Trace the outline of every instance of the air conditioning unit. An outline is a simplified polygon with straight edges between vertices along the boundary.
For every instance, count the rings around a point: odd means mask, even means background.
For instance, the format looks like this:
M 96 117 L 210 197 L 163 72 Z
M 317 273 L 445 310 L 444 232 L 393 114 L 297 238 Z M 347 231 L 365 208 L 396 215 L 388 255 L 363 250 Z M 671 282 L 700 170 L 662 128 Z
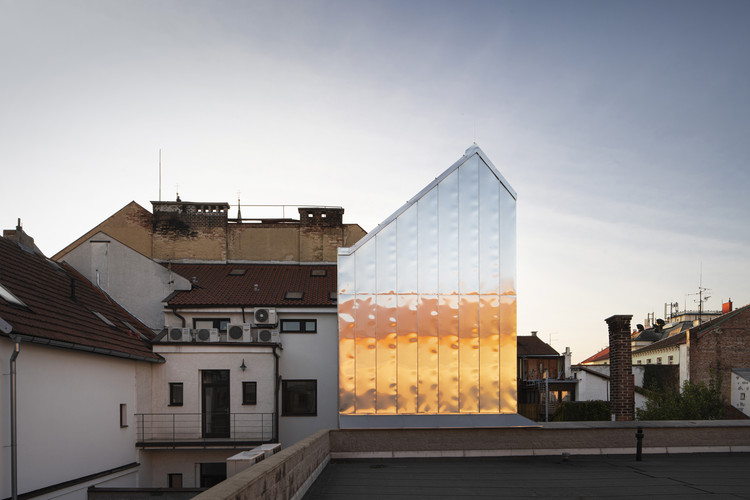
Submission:
M 253 325 L 257 327 L 264 326 L 272 326 L 277 324 L 278 322 L 276 311 L 275 309 L 263 308 L 255 308 L 253 316 Z
M 280 343 L 280 334 L 279 330 L 265 329 L 257 329 L 257 342 L 264 343 L 271 342 L 276 343 Z
M 242 324 L 229 324 L 227 327 L 227 342 L 242 342 L 247 343 L 251 341 L 251 325 L 247 323 Z
M 170 328 L 167 335 L 167 341 L 172 342 L 192 342 L 192 337 L 191 330 L 188 328 Z
M 194 330 L 195 338 L 196 342 L 219 342 L 219 334 L 218 329 L 214 328 L 202 328 Z

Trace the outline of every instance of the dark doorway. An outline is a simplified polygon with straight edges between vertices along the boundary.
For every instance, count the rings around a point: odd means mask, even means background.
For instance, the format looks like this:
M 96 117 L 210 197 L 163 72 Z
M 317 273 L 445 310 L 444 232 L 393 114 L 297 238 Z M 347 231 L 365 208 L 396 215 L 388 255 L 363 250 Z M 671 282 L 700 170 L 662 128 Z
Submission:
M 230 438 L 229 389 L 229 370 L 202 370 L 202 429 L 204 438 Z

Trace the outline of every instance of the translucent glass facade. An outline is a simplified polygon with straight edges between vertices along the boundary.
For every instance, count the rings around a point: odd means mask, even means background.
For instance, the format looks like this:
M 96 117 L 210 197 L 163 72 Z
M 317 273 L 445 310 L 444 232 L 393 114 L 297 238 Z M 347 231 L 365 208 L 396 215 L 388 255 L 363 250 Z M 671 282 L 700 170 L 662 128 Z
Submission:
M 396 415 L 431 414 L 516 413 L 516 194 L 479 148 L 473 145 L 463 157 L 354 247 L 339 250 L 338 269 L 339 351 L 339 410 L 341 414 Z

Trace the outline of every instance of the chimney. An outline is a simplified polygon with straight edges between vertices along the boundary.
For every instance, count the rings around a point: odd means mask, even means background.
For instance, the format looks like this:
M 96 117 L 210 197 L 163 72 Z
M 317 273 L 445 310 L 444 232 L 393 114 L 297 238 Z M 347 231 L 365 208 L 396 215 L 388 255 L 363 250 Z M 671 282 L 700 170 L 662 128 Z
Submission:
M 538 337 L 537 336 L 538 331 L 531 331 L 531 335 L 534 337 Z
M 30 252 L 36 252 L 36 247 L 33 238 L 24 232 L 22 226 L 21 219 L 19 218 L 15 230 L 3 230 L 3 237 L 13 241 L 23 248 Z
M 630 322 L 633 315 L 616 315 L 606 319 L 609 331 L 610 357 L 610 404 L 612 419 L 619 421 L 624 420 L 631 421 L 635 418 L 634 397 L 634 381 L 632 371 L 632 354 L 630 342 Z

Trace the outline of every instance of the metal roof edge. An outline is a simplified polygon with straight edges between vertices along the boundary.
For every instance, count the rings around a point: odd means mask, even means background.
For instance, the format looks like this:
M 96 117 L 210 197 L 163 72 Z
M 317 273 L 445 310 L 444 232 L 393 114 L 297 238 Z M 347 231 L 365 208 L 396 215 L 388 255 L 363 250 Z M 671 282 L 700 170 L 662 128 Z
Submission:
M 166 360 L 157 354 L 153 353 L 156 358 L 152 358 L 126 353 L 112 349 L 105 349 L 88 346 L 76 343 L 66 342 L 49 339 L 23 334 L 12 334 L 8 336 L 12 339 L 19 339 L 26 342 L 64 349 L 68 349 L 110 356 L 125 359 L 155 363 L 164 363 Z M 145 343 L 145 345 L 150 345 L 150 343 Z

